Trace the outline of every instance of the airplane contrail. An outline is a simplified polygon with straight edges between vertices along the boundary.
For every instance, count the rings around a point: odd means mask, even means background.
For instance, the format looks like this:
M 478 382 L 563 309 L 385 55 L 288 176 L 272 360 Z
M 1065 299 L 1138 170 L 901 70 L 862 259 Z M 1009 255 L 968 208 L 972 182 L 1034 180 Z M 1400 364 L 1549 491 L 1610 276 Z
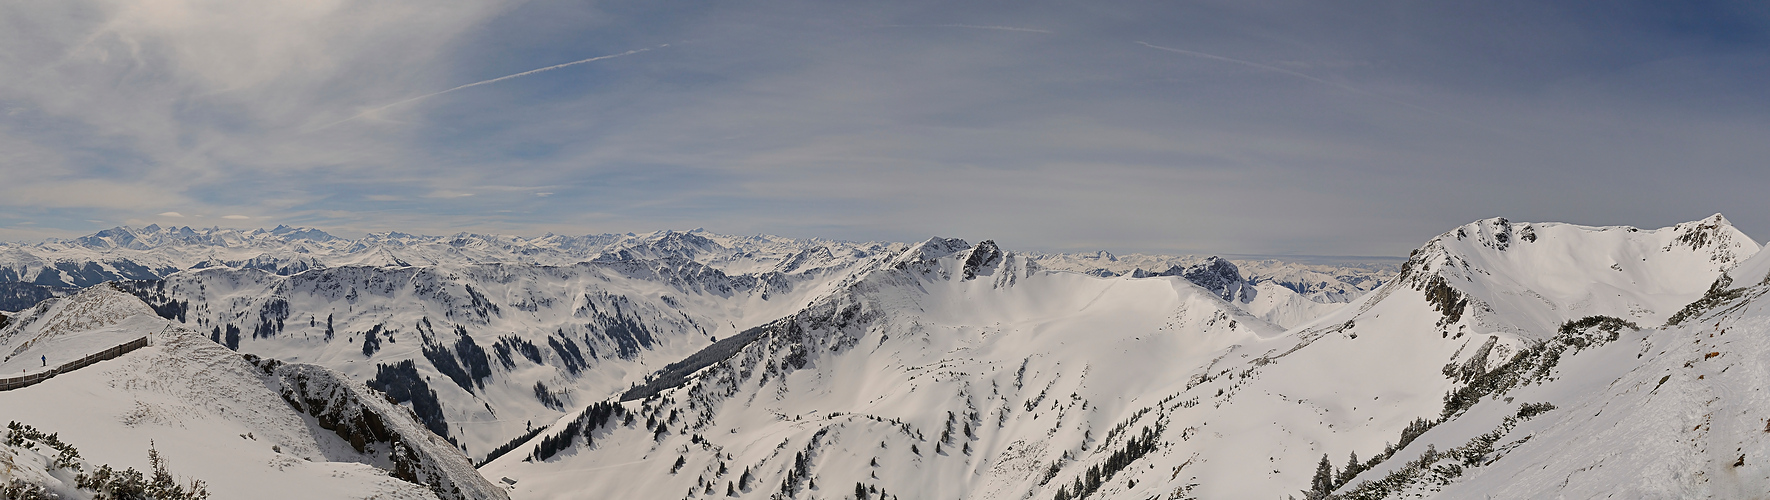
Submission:
M 1368 94 L 1367 92 L 1335 82 L 1319 78 L 1302 73 L 1273 66 L 1200 52 L 1160 46 L 1139 41 L 1138 44 L 1154 49 L 1186 55 L 1232 63 L 1265 70 L 1277 72 L 1361 94 Z
M 1047 30 L 1032 28 L 986 25 L 950 24 L 943 24 L 941 25 L 887 25 L 884 27 L 905 28 L 958 28 L 979 29 L 1022 32 L 1053 34 L 1053 32 Z
M 1150 48 L 1195 57 L 1227 62 L 1263 70 L 1271 71 L 1322 84 L 1350 92 L 1378 99 L 1415 110 L 1467 124 L 1483 128 L 1487 127 L 1453 116 L 1430 109 L 1363 90 L 1340 83 L 1316 77 L 1303 73 L 1273 66 L 1201 52 L 1165 47 L 1140 41 L 1136 43 Z
M 462 85 L 444 90 L 410 98 L 364 111 L 352 116 L 317 128 L 311 131 L 318 131 L 363 117 L 392 107 L 472 87 L 489 84 L 539 73 L 592 62 L 627 56 L 662 48 L 669 47 L 668 43 L 656 47 L 636 49 L 616 54 L 599 56 L 545 67 L 487 80 Z

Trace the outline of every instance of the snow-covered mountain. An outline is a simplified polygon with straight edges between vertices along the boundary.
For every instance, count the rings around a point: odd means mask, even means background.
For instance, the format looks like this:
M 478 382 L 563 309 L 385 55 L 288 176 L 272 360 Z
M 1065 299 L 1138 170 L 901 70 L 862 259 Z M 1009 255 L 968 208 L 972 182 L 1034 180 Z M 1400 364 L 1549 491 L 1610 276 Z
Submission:
M 1189 255 L 1179 256 L 1138 254 L 1120 255 L 1101 251 L 1092 253 L 1028 254 L 1047 269 L 1075 271 L 1102 277 L 1156 274 L 1177 268 L 1183 269 L 1205 264 L 1214 259 L 1228 261 L 1252 285 L 1271 283 L 1288 289 L 1312 301 L 1324 303 L 1341 303 L 1348 302 L 1380 286 L 1398 271 L 1401 260 L 1332 258 L 1328 259 L 1227 258 Z
M 990 245 L 931 239 L 853 278 L 795 315 L 728 338 L 653 375 L 653 382 L 625 393 L 617 410 L 600 404 L 561 419 L 517 452 L 481 468 L 490 476 L 513 478 L 515 499 L 577 495 L 653 498 L 741 497 L 846 498 L 1272 498 L 1318 490 L 1361 499 L 1483 491 L 1490 471 L 1519 471 L 1574 454 L 1556 470 L 1613 466 L 1642 492 L 1721 496 L 1764 483 L 1764 466 L 1726 465 L 1738 476 L 1707 487 L 1691 463 L 1722 471 L 1706 445 L 1685 444 L 1705 459 L 1663 469 L 1664 484 L 1627 475 L 1658 458 L 1648 447 L 1612 446 L 1583 437 L 1584 414 L 1557 408 L 1602 406 L 1590 393 L 1624 373 L 1653 379 L 1658 358 L 1618 356 L 1690 343 L 1686 330 L 1654 328 L 1693 302 L 1719 307 L 1758 293 L 1710 283 L 1760 248 L 1718 216 L 1659 230 L 1479 221 L 1438 236 L 1413 254 L 1397 279 L 1332 313 L 1286 331 L 1230 305 L 1219 293 L 1171 276 L 1106 278 L 1050 270 Z M 1545 480 L 1514 485 L 1513 497 L 1540 497 L 1602 485 Z M 1679 419 L 1713 422 L 1722 415 L 1629 408 L 1655 417 L 1637 428 Z M 1764 440 L 1740 431 L 1763 423 L 1735 424 L 1716 443 L 1754 445 Z M 1755 396 L 1717 385 L 1707 391 L 1743 399 L 1726 411 L 1749 416 Z M 1531 436 L 1556 428 L 1580 447 L 1536 445 Z M 1763 362 L 1746 351 L 1736 365 L 1743 388 Z M 1668 445 L 1688 433 L 1664 426 Z
M 557 455 L 530 462 L 513 453 L 483 469 L 489 474 L 517 478 L 516 494 L 538 498 L 575 492 L 593 496 L 652 498 L 726 495 L 763 497 L 780 493 L 836 497 L 852 493 L 856 483 L 904 497 L 974 496 L 989 490 L 1015 496 L 1036 485 L 1052 457 L 1118 446 L 1138 434 L 1110 431 L 1133 400 L 1122 395 L 1182 388 L 1192 367 L 1167 364 L 1172 357 L 1201 357 L 1236 342 L 1282 334 L 1282 330 L 1233 307 L 1216 294 L 1178 277 L 1102 279 L 1077 273 L 1042 271 L 1025 258 L 984 243 L 973 246 L 959 240 L 931 239 L 908 250 L 798 314 L 743 333 L 657 375 L 655 382 L 622 395 L 633 418 L 601 421 L 570 416 L 541 436 L 557 436 L 568 430 L 587 436 Z
M 1030 498 L 1465 497 L 1504 490 L 1508 497 L 1590 496 L 1608 487 L 1640 497 L 1741 497 L 1770 483 L 1755 454 L 1770 451 L 1759 432 L 1769 406 L 1752 392 L 1764 379 L 1760 296 L 1770 292 L 1770 256 L 1718 215 L 1658 230 L 1482 220 L 1442 233 L 1394 267 L 1212 258 L 1018 253 L 992 243 L 937 238 L 910 245 L 724 236 L 699 231 L 574 237 L 426 236 L 386 233 L 348 241 L 311 230 L 119 229 L 86 238 L 0 248 L 0 264 L 32 286 L 71 285 L 141 267 L 152 277 L 82 290 L 37 289 L 55 298 L 10 317 L 0 336 L 0 373 L 154 334 L 148 348 L 0 395 L 0 418 L 25 421 L 74 442 L 127 443 L 89 461 L 145 469 L 145 443 L 118 440 L 135 403 L 171 416 L 190 448 L 155 443 L 177 472 L 210 481 L 211 474 L 259 475 L 256 440 L 273 435 L 281 454 L 311 459 L 280 479 L 328 471 L 330 484 L 394 497 L 521 498 Z M 16 476 L 65 486 L 49 455 L 12 446 L 0 455 L 37 464 Z M 70 420 L 53 410 L 25 413 L 70 390 L 93 394 Z M 377 432 L 364 415 L 407 422 L 395 432 Z M 55 426 L 63 421 L 96 430 L 81 435 Z M 468 478 L 466 458 L 491 460 Z
M 117 227 L 72 240 L 53 240 L 33 245 L 0 243 L 0 310 L 19 310 L 48 297 L 63 296 L 81 287 L 114 280 L 155 280 L 183 271 L 220 268 L 255 269 L 282 276 L 337 267 L 413 267 L 490 265 L 569 266 L 588 261 L 687 260 L 733 275 L 793 271 L 811 267 L 845 267 L 858 256 L 901 248 L 903 244 L 850 242 L 765 236 L 727 236 L 701 230 L 576 236 L 547 235 L 533 238 L 470 234 L 424 236 L 393 232 L 372 234 L 356 240 L 338 238 L 317 229 L 282 226 L 269 230 L 201 229 L 155 226 L 143 228 Z M 1288 326 L 1334 309 L 1321 304 L 1342 304 L 1376 287 L 1396 272 L 1384 263 L 1329 266 L 1267 259 L 1235 261 L 1215 257 L 1134 255 L 1119 257 L 1103 251 L 1092 254 L 1028 254 L 1031 259 L 1048 268 L 1106 276 L 1182 275 L 1220 293 L 1261 318 Z
M 700 231 L 532 238 L 474 235 L 435 237 L 389 232 L 349 241 L 312 229 L 281 227 L 269 230 L 116 228 L 78 239 L 0 249 L 0 271 L 33 283 L 14 283 L 41 297 L 74 291 L 40 283 L 82 284 L 107 279 L 136 278 L 121 285 L 150 303 L 163 316 L 207 333 L 214 342 L 268 358 L 319 363 L 383 390 L 396 386 L 395 399 L 416 409 L 429 428 L 476 457 L 486 458 L 498 447 L 575 406 L 620 392 L 659 368 L 717 340 L 796 312 L 840 282 L 906 250 L 909 245 L 720 235 Z M 1302 321 L 1332 308 L 1278 288 L 1255 298 L 1255 287 L 1228 262 L 1213 257 L 1170 269 L 1261 315 L 1287 321 Z
M 1217 293 L 1229 301 L 1265 320 L 1288 328 L 1324 314 L 1378 287 L 1396 274 L 1398 266 L 1385 261 L 1368 259 L 1336 265 L 1314 264 L 1273 259 L 1245 260 L 1190 256 L 1161 256 L 1138 254 L 1119 256 L 1102 251 L 1089 254 L 1029 254 L 1033 260 L 1048 269 L 1073 271 L 1100 277 L 1116 277 L 1181 276 Z
M 1467 293 L 1468 309 L 1483 316 L 1460 321 L 1495 334 L 1443 371 L 1463 382 L 1446 397 L 1441 420 L 1394 459 L 1361 473 L 1340 491 L 1350 498 L 1388 498 L 1419 494 L 1444 498 L 1595 498 L 1761 498 L 1770 488 L 1770 402 L 1762 393 L 1770 351 L 1765 295 L 1770 257 L 1718 216 L 1653 232 L 1619 228 L 1584 231 L 1589 244 L 1568 248 L 1569 257 L 1544 259 L 1508 253 L 1580 228 L 1487 221 L 1438 238 L 1448 252 L 1434 256 L 1430 246 L 1410 261 L 1410 269 L 1438 269 L 1449 285 Z M 1552 333 L 1530 329 L 1530 325 L 1581 315 L 1588 319 L 1563 324 Z M 1485 247 L 1447 260 L 1456 248 Z M 1521 284 L 1539 291 L 1534 295 L 1519 294 Z M 1516 278 L 1532 273 L 1539 277 L 1527 283 Z M 1712 281 L 1701 293 L 1691 291 L 1704 281 Z M 1510 271 L 1512 279 L 1496 279 L 1500 271 Z M 1711 270 L 1728 270 L 1712 280 Z
M 216 498 L 406 498 L 485 499 L 506 498 L 505 493 L 475 473 L 467 456 L 429 432 L 410 413 L 360 384 L 321 366 L 250 359 L 207 340 L 206 336 L 160 317 L 136 297 L 105 284 L 63 299 L 52 299 L 18 316 L 0 332 L 1 371 L 8 375 L 45 370 L 39 362 L 59 365 L 145 336 L 150 344 L 118 357 L 60 374 L 34 385 L 0 392 L 0 418 L 26 426 L 9 428 L 0 453 L 9 486 L 74 498 L 91 498 L 93 487 L 79 488 L 106 466 L 117 472 L 155 470 L 148 450 L 180 476 L 205 482 L 204 489 Z
M 121 285 L 147 300 L 163 315 L 204 332 L 216 343 L 268 358 L 320 364 L 381 389 L 414 408 L 431 429 L 480 459 L 510 440 L 574 407 L 618 393 L 661 367 L 746 328 L 794 313 L 852 272 L 845 267 L 890 256 L 886 253 L 849 254 L 840 262 L 822 258 L 832 252 L 822 249 L 783 260 L 777 271 L 735 275 L 674 255 L 637 258 L 628 250 L 567 266 L 504 264 L 449 264 L 405 267 L 351 266 L 318 268 L 287 277 L 259 269 L 213 268 L 177 273 L 162 280 L 127 282 Z
M 311 269 L 351 266 L 394 267 L 491 264 L 524 264 L 562 266 L 606 257 L 621 260 L 677 258 L 696 261 L 733 274 L 765 272 L 793 258 L 817 261 L 818 255 L 801 256 L 804 252 L 825 248 L 827 259 L 852 251 L 888 245 L 815 239 L 793 239 L 770 236 L 725 236 L 701 230 L 571 236 L 522 237 L 463 233 L 450 236 L 423 236 L 394 232 L 376 233 L 354 240 L 335 237 L 317 229 L 282 226 L 272 229 L 243 230 L 219 228 L 162 227 L 154 225 L 143 228 L 117 227 L 76 239 L 59 239 L 31 245 L 0 243 L 0 283 L 16 282 L 65 287 L 84 287 L 107 281 L 156 279 L 184 270 L 222 267 L 257 269 L 280 275 L 294 275 Z

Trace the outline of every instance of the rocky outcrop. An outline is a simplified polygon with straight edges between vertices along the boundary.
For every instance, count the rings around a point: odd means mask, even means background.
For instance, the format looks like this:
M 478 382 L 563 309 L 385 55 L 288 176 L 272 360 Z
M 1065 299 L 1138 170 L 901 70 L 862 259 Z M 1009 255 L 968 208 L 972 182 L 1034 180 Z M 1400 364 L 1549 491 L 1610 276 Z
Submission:
M 413 413 L 380 395 L 332 370 L 314 365 L 284 363 L 247 354 L 246 358 L 263 372 L 268 382 L 293 409 L 316 419 L 320 427 L 333 432 L 352 446 L 356 452 L 385 459 L 385 463 L 375 464 L 387 469 L 396 478 L 427 487 L 441 498 L 466 500 L 507 499 L 507 493 L 484 479 L 475 471 L 469 458 L 450 443 L 425 428 Z

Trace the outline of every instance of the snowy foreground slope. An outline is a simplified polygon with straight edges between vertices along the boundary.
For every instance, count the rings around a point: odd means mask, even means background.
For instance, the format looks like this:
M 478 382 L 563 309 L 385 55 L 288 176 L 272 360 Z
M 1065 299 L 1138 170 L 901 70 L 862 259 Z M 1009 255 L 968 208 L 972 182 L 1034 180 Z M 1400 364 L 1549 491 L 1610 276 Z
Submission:
M 1656 231 L 1483 220 L 1440 235 L 1412 254 L 1397 278 L 1347 306 L 1287 331 L 1252 316 L 1214 292 L 1174 277 L 1100 277 L 1044 270 L 991 244 L 934 239 L 907 250 L 791 316 L 736 335 L 654 375 L 651 383 L 627 392 L 617 407 L 599 403 L 559 421 L 518 450 L 480 469 L 488 477 L 513 479 L 512 498 L 605 497 L 640 498 L 1279 498 L 1308 495 L 1377 498 L 1423 495 L 1464 498 L 1505 487 L 1515 499 L 1630 485 L 1639 497 L 1736 496 L 1762 490 L 1767 469 L 1753 464 L 1770 412 L 1760 406 L 1764 352 L 1709 330 L 1765 331 L 1750 302 L 1770 284 L 1739 290 L 1710 284 L 1760 248 L 1717 216 Z M 1770 272 L 1765 256 L 1737 270 L 1757 281 Z M 1695 301 L 1713 307 L 1707 315 L 1679 312 Z M 1656 329 L 1676 315 L 1690 325 Z
M 0 419 L 52 433 L 77 450 L 80 470 L 52 463 L 57 453 L 42 443 L 0 443 L 1 484 L 17 479 L 69 498 L 87 498 L 92 492 L 75 490 L 76 472 L 94 472 L 99 465 L 149 471 L 148 450 L 154 448 L 178 477 L 204 481 L 213 498 L 504 498 L 503 492 L 476 474 L 467 457 L 427 430 L 407 411 L 337 373 L 318 366 L 250 361 L 245 357 L 160 317 L 137 298 L 107 285 L 94 287 L 71 297 L 45 302 L 0 332 L 0 350 L 36 358 L 73 359 L 87 354 L 93 346 L 147 336 L 150 346 L 23 388 L 0 392 Z

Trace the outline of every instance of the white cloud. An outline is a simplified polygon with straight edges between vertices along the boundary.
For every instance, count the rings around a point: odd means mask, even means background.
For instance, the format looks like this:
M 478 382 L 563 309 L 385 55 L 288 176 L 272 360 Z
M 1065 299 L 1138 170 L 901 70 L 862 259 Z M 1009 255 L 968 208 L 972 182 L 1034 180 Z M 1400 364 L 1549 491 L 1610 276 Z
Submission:
M 158 214 L 157 215 L 164 217 L 169 217 L 182 218 L 187 216 L 175 211 L 169 211 Z
M 251 217 L 242 215 L 227 215 L 222 217 L 223 219 L 236 220 L 246 220 L 251 219 Z

